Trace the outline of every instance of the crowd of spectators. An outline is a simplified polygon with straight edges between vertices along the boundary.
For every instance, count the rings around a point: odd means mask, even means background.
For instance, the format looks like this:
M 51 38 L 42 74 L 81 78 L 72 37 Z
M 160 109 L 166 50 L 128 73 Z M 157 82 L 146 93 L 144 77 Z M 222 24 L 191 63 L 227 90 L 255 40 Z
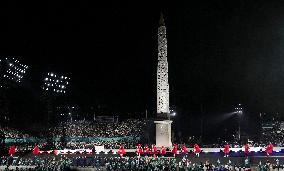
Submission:
M 43 135 L 42 137 L 38 137 L 38 140 L 44 140 L 44 141 L 32 143 L 29 142 L 19 143 L 17 139 L 13 144 L 17 146 L 17 150 L 20 151 L 29 150 L 33 148 L 36 143 L 40 149 L 44 149 L 48 146 L 50 147 L 52 146 L 57 149 L 62 149 L 67 148 L 71 149 L 86 148 L 92 148 L 95 146 L 104 146 L 109 149 L 114 149 L 118 148 L 122 143 L 125 144 L 125 148 L 135 148 L 138 142 L 140 137 L 145 129 L 146 125 L 145 120 L 132 119 L 128 119 L 118 122 L 101 122 L 85 121 L 85 120 L 62 122 L 58 126 L 50 128 L 48 132 L 50 136 Z M 0 127 L 0 130 L 3 134 L 6 139 L 13 139 L 30 138 L 31 136 L 15 129 L 8 127 Z M 50 139 L 48 143 L 47 141 L 48 137 Z
M 60 125 L 49 130 L 51 131 L 53 136 L 56 137 L 60 137 L 64 136 L 71 137 L 109 137 L 130 136 L 138 136 L 142 134 L 144 127 L 145 129 L 146 124 L 145 120 L 132 119 L 128 119 L 120 122 L 95 122 L 82 120 L 78 121 L 72 121 L 64 122 L 60 123 Z
M 284 144 L 284 131 L 282 127 L 283 123 L 275 120 L 275 121 L 268 123 L 262 125 L 261 135 L 259 137 L 258 141 L 256 141 L 260 146 L 264 144 L 266 144 L 270 142 L 276 146 L 283 146 Z
M 29 135 L 27 134 L 25 134 L 13 128 L 9 127 L 2 127 L 0 124 L 0 133 L 3 133 L 6 139 L 7 138 L 22 138 L 29 137 Z
M 118 122 L 100 122 L 88 121 L 84 120 L 63 122 L 58 125 L 58 126 L 50 128 L 49 132 L 52 138 L 57 138 L 57 140 L 52 139 L 53 147 L 57 149 L 65 149 L 63 148 L 72 149 L 93 148 L 96 146 L 103 146 L 107 149 L 118 149 L 122 143 L 126 149 L 136 148 L 137 144 L 142 142 L 136 137 L 140 137 L 145 132 L 147 124 L 145 120 L 132 119 L 129 119 Z M 265 147 L 271 142 L 275 146 L 284 146 L 284 136 L 283 123 L 276 120 L 269 124 L 264 124 L 261 130 L 261 135 L 256 139 L 249 142 L 249 146 L 260 147 Z M 244 146 L 244 143 L 240 143 L 237 139 L 233 141 L 215 141 L 219 143 L 207 144 L 198 144 L 204 148 L 223 148 L 227 142 L 231 148 L 240 148 Z M 20 131 L 10 127 L 0 127 L 0 131 L 5 135 L 5 138 L 26 138 L 31 137 L 27 134 L 25 134 Z M 35 143 L 26 143 L 23 145 L 17 144 L 17 148 L 19 151 L 30 150 L 34 147 Z M 190 148 L 196 143 L 198 143 L 198 138 L 192 137 L 186 142 L 180 144 L 185 145 Z M 36 143 L 41 150 L 49 144 L 45 141 Z M 120 139 L 117 137 L 134 137 L 134 139 Z M 66 138 L 66 142 L 59 140 L 62 137 Z M 45 138 L 44 136 L 39 138 Z
M 123 144 L 125 149 L 132 149 L 136 148 L 136 147 L 139 142 L 137 140 L 131 141 L 123 141 L 119 140 L 121 141 L 103 141 L 89 142 L 71 141 L 66 144 L 65 148 L 70 149 L 91 149 L 95 147 L 96 146 L 104 146 L 104 148 L 109 149 L 117 149 Z M 58 149 L 62 148 L 62 147 L 61 143 L 57 143 L 56 147 L 58 147 Z

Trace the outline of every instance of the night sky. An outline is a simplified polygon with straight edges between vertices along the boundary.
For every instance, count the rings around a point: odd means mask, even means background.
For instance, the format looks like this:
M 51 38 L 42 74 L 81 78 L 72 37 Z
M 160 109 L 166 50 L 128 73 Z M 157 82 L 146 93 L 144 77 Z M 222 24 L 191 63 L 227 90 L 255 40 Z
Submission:
M 0 15 L 1 19 L 0 56 L 21 56 L 19 60 L 31 66 L 23 84 L 34 100 L 40 96 L 42 81 L 45 73 L 52 71 L 64 74 L 71 78 L 71 82 L 68 96 L 71 102 L 85 108 L 97 104 L 105 104 L 112 112 L 120 114 L 131 113 L 138 115 L 146 110 L 153 116 L 156 110 L 156 78 L 157 56 L 157 28 L 161 11 L 163 12 L 167 29 L 170 95 L 170 104 L 176 107 L 178 112 L 177 123 L 188 123 L 198 129 L 200 121 L 196 116 L 215 117 L 231 112 L 236 104 L 243 103 L 249 122 L 257 117 L 259 112 L 277 113 L 283 114 L 284 107 L 284 1 L 249 1 L 245 0 L 233 1 L 217 1 L 207 0 L 200 2 L 178 2 L 172 3 L 162 2 L 158 3 L 136 2 L 125 2 L 89 3 L 85 1 L 72 4 L 67 4 L 60 1 L 53 3 L 24 2 L 16 4 L 9 4 L 1 6 Z

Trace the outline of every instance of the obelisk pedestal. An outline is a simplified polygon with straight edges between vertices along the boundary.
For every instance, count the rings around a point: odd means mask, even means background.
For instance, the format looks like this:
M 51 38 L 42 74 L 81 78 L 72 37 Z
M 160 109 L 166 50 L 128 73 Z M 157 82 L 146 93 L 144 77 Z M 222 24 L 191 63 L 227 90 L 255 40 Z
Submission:
M 161 147 L 161 146 L 168 147 L 172 147 L 171 136 L 171 125 L 172 121 L 170 120 L 163 120 L 161 121 L 154 121 L 154 122 L 156 125 L 156 146 Z

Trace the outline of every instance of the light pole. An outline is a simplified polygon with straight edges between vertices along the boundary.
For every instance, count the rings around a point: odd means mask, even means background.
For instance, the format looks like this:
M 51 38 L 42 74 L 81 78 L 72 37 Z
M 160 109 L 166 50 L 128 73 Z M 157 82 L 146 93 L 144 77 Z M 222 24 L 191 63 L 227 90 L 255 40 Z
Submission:
M 1 120 L 12 120 L 16 118 L 16 116 L 13 112 L 9 112 L 10 110 L 9 106 L 11 102 L 8 97 L 8 92 L 4 89 L 9 89 L 17 86 L 23 81 L 23 77 L 25 77 L 28 66 L 22 63 L 18 60 L 12 57 L 7 57 L 3 59 L 0 59 L 0 100 L 1 110 L 0 108 L 1 116 Z
M 243 113 L 243 109 L 241 104 L 238 104 L 237 108 L 236 106 L 235 108 L 235 112 L 239 117 L 238 133 L 238 139 L 240 142 L 241 138 L 241 117 Z
M 169 115 L 169 119 L 172 123 L 172 117 L 173 119 L 176 115 L 176 112 L 174 110 L 170 110 L 170 113 L 167 115 Z M 171 139 L 174 141 L 176 141 L 175 135 L 173 129 L 171 129 Z
M 48 124 L 52 122 L 51 121 L 57 118 L 59 116 L 55 116 L 54 107 L 54 103 L 58 100 L 58 96 L 61 95 L 65 94 L 68 87 L 70 78 L 62 75 L 59 75 L 53 72 L 48 72 L 47 75 L 45 75 L 43 82 L 43 87 L 42 87 L 45 92 L 47 92 L 46 95 L 48 100 L 47 102 L 47 106 L 48 110 L 47 115 Z M 69 110 L 68 112 L 68 113 L 71 118 L 70 114 L 71 114 Z

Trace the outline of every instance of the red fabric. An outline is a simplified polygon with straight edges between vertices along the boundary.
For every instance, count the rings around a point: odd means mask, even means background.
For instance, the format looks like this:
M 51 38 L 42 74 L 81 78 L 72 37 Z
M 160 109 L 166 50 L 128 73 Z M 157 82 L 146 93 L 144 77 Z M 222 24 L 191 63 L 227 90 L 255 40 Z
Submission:
M 249 145 L 247 144 L 246 143 L 244 147 L 245 149 L 244 153 L 245 151 L 245 154 L 249 154 Z
M 272 154 L 273 150 L 273 145 L 271 143 L 267 146 L 266 151 L 266 153 L 271 154 Z
M 139 155 L 143 154 L 143 150 L 140 143 L 139 145 L 138 143 L 138 147 L 137 145 L 136 151 L 137 155 Z
M 186 146 L 183 146 L 182 148 L 182 152 L 188 154 L 188 150 L 187 150 Z
M 13 144 L 13 146 L 10 146 L 9 151 L 10 156 L 11 155 L 15 154 L 16 150 L 16 148 Z
M 150 150 L 147 145 L 144 147 L 144 154 L 149 154 L 150 152 Z
M 39 154 L 40 149 L 39 148 L 38 146 L 35 146 L 33 150 L 32 154 L 36 155 Z
M 225 154 L 229 154 L 230 150 L 230 148 L 228 144 L 226 144 L 224 150 L 224 151 Z
M 161 149 L 161 154 L 164 155 L 166 154 L 166 149 L 163 145 Z
M 123 145 L 122 144 L 118 150 L 118 154 L 121 155 L 127 154 L 126 153 Z
M 152 153 L 154 154 L 158 154 L 158 151 L 156 146 L 154 145 L 152 145 Z
M 201 152 L 201 150 L 198 144 L 194 144 L 194 154 L 197 154 Z
M 173 155 L 174 154 L 177 154 L 177 145 L 176 144 L 172 145 L 174 146 L 172 150 Z

